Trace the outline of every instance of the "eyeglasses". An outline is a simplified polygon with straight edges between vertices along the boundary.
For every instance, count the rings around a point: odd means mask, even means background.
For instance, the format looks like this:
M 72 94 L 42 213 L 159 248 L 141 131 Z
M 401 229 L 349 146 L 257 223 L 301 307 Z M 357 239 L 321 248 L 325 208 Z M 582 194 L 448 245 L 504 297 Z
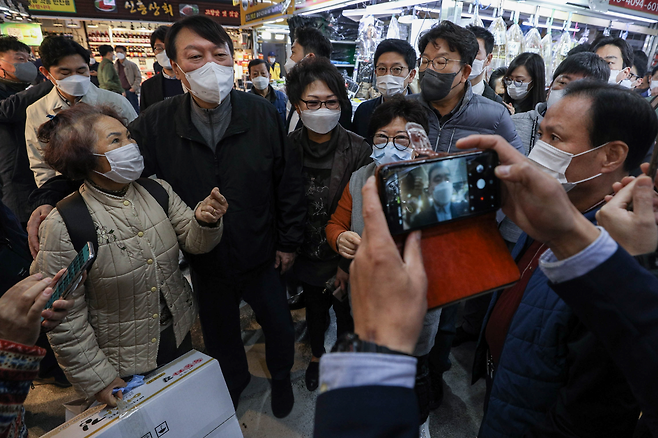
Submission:
M 506 84 L 505 85 L 509 87 L 510 86 L 513 84 L 517 87 L 522 87 L 525 82 L 524 81 L 514 80 L 513 80 L 509 78 L 506 78 L 502 81 Z
M 432 65 L 433 69 L 438 71 L 445 69 L 449 62 L 463 62 L 460 60 L 450 59 L 446 57 L 438 57 L 431 60 L 423 55 L 418 61 L 418 65 L 421 71 L 423 71 L 428 68 L 428 66 Z
M 165 51 L 165 47 L 163 46 L 155 46 L 153 50 L 154 54 L 157 54 L 161 52 Z
M 630 73 L 630 77 L 628 78 L 632 81 L 635 81 L 641 78 L 641 77 L 637 75 L 632 73 L 631 71 Z
M 390 70 L 390 73 L 394 76 L 402 76 L 402 75 L 404 71 L 408 67 L 397 66 L 389 68 L 382 66 L 378 66 L 380 67 L 376 67 L 375 71 L 377 76 L 381 76 L 386 75 Z
M 321 108 L 323 104 L 328 109 L 340 109 L 340 102 L 336 99 L 331 99 L 326 101 L 312 100 L 307 101 L 300 98 L 300 101 L 304 102 L 309 110 L 317 110 Z
M 391 140 L 393 144 L 397 150 L 402 151 L 406 150 L 410 146 L 410 141 L 409 137 L 405 135 L 401 135 L 390 137 L 384 134 L 376 134 L 373 139 L 374 145 L 378 149 L 384 149 L 388 144 Z

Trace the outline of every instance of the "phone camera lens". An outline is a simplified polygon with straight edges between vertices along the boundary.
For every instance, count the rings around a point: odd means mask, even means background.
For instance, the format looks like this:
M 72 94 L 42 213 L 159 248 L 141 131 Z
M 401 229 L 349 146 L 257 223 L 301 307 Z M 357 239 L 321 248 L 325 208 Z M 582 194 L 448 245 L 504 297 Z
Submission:
M 486 185 L 486 183 L 484 179 L 479 179 L 476 184 L 478 189 L 483 189 Z
M 476 168 L 477 173 L 482 173 L 484 170 L 484 166 L 482 164 L 478 164 Z

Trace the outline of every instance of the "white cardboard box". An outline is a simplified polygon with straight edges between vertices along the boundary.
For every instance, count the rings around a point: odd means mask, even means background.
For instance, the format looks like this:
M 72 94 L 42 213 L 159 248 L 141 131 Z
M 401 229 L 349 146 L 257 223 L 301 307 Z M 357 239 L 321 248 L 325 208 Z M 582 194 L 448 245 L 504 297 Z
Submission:
M 49 432 L 43 437 L 72 438 L 203 438 L 208 437 L 239 438 L 243 437 L 223 375 L 217 361 L 202 353 L 193 350 L 180 358 L 156 370 L 145 377 L 145 384 L 133 390 L 124 397 L 128 408 L 120 413 L 118 408 L 107 409 L 102 406 L 93 407 Z

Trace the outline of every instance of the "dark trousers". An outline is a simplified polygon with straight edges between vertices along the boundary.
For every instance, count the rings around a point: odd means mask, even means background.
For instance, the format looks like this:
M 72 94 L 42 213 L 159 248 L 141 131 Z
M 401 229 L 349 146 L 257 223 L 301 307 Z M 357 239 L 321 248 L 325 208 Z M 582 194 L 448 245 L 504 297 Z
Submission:
M 160 333 L 160 340 L 157 358 L 157 365 L 158 367 L 169 363 L 181 356 L 192 350 L 193 346 L 192 345 L 191 334 L 189 331 L 179 346 L 177 346 L 174 332 L 173 325 L 171 325 Z
M 139 101 L 138 96 L 136 93 L 132 92 L 129 90 L 125 90 L 126 97 L 131 104 L 135 110 L 138 115 L 139 113 Z
M 437 334 L 436 334 L 434 346 L 430 352 L 430 371 L 432 375 L 440 375 L 451 367 L 451 362 L 449 358 L 451 347 L 456 331 L 456 321 L 459 304 L 454 304 L 442 309 Z
M 325 342 L 325 333 L 329 325 L 330 319 L 329 310 L 333 304 L 337 322 L 337 335 L 340 336 L 344 333 L 354 331 L 354 323 L 351 314 L 349 300 L 341 302 L 334 297 L 332 293 L 322 294 L 324 287 L 313 286 L 302 282 L 306 303 L 306 319 L 312 352 L 313 356 L 320 358 L 325 352 L 324 344 Z
M 470 299 L 465 302 L 462 316 L 463 318 L 462 328 L 467 334 L 479 336 L 482 326 L 483 321 L 485 317 L 490 304 L 493 292 Z
M 205 275 L 198 275 L 191 269 L 192 280 L 198 300 L 201 325 L 207 353 L 218 360 L 230 392 L 242 387 L 250 377 L 247 359 L 241 335 L 240 316 L 239 306 L 241 299 L 245 300 L 252 308 L 265 336 L 266 348 L 266 362 L 272 378 L 278 380 L 286 378 L 290 373 L 294 360 L 294 328 L 287 301 L 285 288 L 279 272 L 271 265 L 261 272 L 249 276 L 237 284 L 227 284 L 218 278 Z

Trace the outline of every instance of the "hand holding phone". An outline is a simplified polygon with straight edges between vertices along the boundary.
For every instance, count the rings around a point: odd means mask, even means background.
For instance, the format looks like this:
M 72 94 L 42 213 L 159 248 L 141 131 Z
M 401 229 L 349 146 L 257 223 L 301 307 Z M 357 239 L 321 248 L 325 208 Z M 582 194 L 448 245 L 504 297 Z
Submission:
M 45 307 L 46 310 L 52 309 L 54 302 L 60 299 L 64 299 L 73 291 L 78 287 L 82 280 L 83 275 L 91 265 L 95 258 L 95 252 L 91 242 L 88 242 L 76 256 L 68 267 L 64 276 L 59 280 L 54 288 L 54 292 Z

